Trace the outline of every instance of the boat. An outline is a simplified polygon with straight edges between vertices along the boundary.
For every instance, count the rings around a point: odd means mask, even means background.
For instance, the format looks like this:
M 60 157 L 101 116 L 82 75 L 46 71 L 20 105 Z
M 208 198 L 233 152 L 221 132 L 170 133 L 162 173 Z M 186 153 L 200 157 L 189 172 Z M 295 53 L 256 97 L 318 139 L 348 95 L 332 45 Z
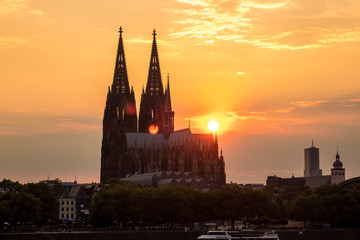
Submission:
M 210 231 L 209 231 L 205 234 L 198 237 L 197 239 L 207 240 L 220 239 L 226 240 L 233 239 L 240 239 L 240 237 L 232 236 L 230 231 L 221 230 L 219 231 L 212 230 Z
M 224 240 L 234 239 L 245 240 L 279 240 L 278 234 L 277 234 L 273 231 L 266 232 L 262 234 L 242 234 L 236 231 L 224 231 L 226 230 L 217 231 L 211 230 L 213 231 L 208 231 L 207 234 L 201 235 L 196 239 L 207 240 L 221 239 Z
M 277 234 L 273 231 L 269 231 L 262 234 L 239 234 L 239 239 L 244 240 L 280 240 Z

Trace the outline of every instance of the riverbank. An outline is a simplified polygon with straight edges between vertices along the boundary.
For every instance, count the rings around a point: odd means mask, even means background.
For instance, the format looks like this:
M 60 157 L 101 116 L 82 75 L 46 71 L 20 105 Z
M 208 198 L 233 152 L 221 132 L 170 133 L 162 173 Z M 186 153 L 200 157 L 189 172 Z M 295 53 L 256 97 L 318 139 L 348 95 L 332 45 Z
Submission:
M 0 233 L 0 240 L 197 240 L 195 239 L 202 234 L 200 232 L 166 231 L 154 231 L 132 232 L 89 231 L 87 232 L 49 232 L 15 233 Z M 305 231 L 291 230 L 283 230 L 275 232 L 279 235 L 280 240 L 360 240 L 360 229 L 353 229 L 349 230 L 339 229 L 334 230 L 309 230 Z

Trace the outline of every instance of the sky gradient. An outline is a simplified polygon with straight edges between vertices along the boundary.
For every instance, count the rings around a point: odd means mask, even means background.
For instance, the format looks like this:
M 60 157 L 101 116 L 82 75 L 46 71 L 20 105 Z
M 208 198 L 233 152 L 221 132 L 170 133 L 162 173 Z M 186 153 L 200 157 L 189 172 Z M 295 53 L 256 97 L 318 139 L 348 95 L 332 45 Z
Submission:
M 303 176 L 304 164 L 304 148 L 310 147 L 312 139 L 320 150 L 320 166 L 325 174 L 329 174 L 336 155 L 337 146 L 348 178 L 360 176 L 360 54 L 360 1 L 355 0 L 265 0 L 136 0 L 132 1 L 114 0 L 101 1 L 77 0 L 0 0 L 0 177 L 23 182 L 35 182 L 48 178 L 59 178 L 64 181 L 73 181 L 75 174 L 79 182 L 99 182 L 103 111 L 105 106 L 107 88 L 112 82 L 120 26 L 123 27 L 124 47 L 130 85 L 134 87 L 136 104 L 139 111 L 141 89 L 146 83 L 151 50 L 152 32 L 156 28 L 161 71 L 164 84 L 169 72 L 172 103 L 175 114 L 175 129 L 186 128 L 190 119 L 192 133 L 206 133 L 208 120 L 214 119 L 220 123 L 219 142 L 225 158 L 227 181 L 242 183 L 264 183 L 268 175 L 277 175 L 282 177 Z

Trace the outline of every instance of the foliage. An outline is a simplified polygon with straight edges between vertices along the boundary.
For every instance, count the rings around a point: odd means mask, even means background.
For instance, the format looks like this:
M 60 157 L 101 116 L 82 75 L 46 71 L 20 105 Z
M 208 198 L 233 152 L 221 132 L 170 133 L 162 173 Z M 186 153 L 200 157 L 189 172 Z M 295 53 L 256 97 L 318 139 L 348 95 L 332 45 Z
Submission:
M 256 191 L 249 189 L 243 189 L 237 185 L 227 185 L 219 189 L 208 192 L 202 192 L 193 188 L 186 188 L 182 186 L 169 186 L 156 189 L 154 188 L 142 188 L 129 185 L 112 183 L 98 193 L 95 198 L 90 213 L 91 213 L 90 220 L 94 226 L 103 226 L 120 225 L 124 228 L 130 223 L 150 222 L 154 224 L 164 224 L 170 228 L 174 223 L 189 224 L 200 221 L 221 220 L 227 220 L 231 221 L 233 226 L 235 221 L 247 216 L 259 218 L 264 216 L 270 218 L 271 216 L 271 211 L 269 211 L 275 204 L 268 193 L 264 191 Z
M 40 205 L 41 209 L 40 218 L 41 223 L 45 223 L 49 220 L 51 219 L 55 220 L 57 217 L 56 209 L 57 205 L 56 197 L 54 193 L 47 184 L 43 183 L 39 183 L 35 184 L 33 183 L 29 183 L 25 185 L 24 184 L 23 190 L 24 192 L 32 194 L 40 200 Z
M 30 183 L 23 185 L 18 182 L 14 182 L 5 178 L 0 184 L 6 192 L 0 194 L 0 224 L 6 222 L 14 224 L 30 223 L 41 224 L 47 223 L 48 220 L 56 220 L 58 217 L 56 213 L 57 209 L 56 192 L 62 191 L 62 186 L 56 185 L 55 188 L 50 188 L 48 185 L 41 183 L 36 184 Z
M 328 186 L 323 186 L 316 189 L 314 191 L 308 190 L 300 195 L 292 201 L 289 207 L 289 212 L 292 219 L 304 221 L 310 221 L 314 228 L 319 223 L 330 223 L 335 227 L 359 227 L 360 219 L 359 221 L 360 211 L 360 187 L 356 186 L 351 188 L 346 188 L 336 185 L 330 185 Z
M 110 179 L 95 196 L 90 211 L 90 221 L 95 227 L 120 226 L 124 228 L 134 225 L 160 225 L 166 227 L 171 227 L 175 224 L 191 225 L 195 222 L 201 222 L 221 220 L 230 222 L 233 228 L 235 221 L 242 220 L 256 225 L 267 224 L 285 225 L 289 219 L 310 222 L 313 227 L 320 226 L 324 223 L 329 223 L 334 227 L 360 227 L 360 185 L 355 185 L 349 188 L 333 185 L 320 187 L 314 190 L 307 190 L 297 195 L 271 196 L 269 189 L 255 190 L 234 184 L 226 185 L 213 191 L 203 192 L 193 188 L 188 188 L 181 186 L 170 186 L 158 188 L 150 188 L 137 187 L 117 179 Z M 5 190 L 0 196 L 0 224 L 7 222 L 12 224 L 21 223 L 28 223 L 43 224 L 50 220 L 56 220 L 58 206 L 56 199 L 64 189 L 58 180 L 53 187 L 43 184 L 22 184 L 5 179 L 0 184 Z

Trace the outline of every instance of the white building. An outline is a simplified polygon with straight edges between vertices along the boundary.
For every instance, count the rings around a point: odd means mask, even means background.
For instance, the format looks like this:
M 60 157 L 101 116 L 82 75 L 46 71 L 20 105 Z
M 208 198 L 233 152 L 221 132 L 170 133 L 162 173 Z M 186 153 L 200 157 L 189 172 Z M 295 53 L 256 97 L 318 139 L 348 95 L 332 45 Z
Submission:
M 345 181 L 345 170 L 341 161 L 340 162 L 340 157 L 337 150 L 336 159 L 334 163 L 333 162 L 333 167 L 331 170 L 331 184 L 338 184 L 344 181 Z
M 71 187 L 69 192 L 67 191 L 66 191 L 60 196 L 59 201 L 59 219 L 61 219 L 65 221 L 73 221 L 77 219 L 76 212 L 76 197 L 81 187 L 80 185 L 76 185 L 72 187 Z

